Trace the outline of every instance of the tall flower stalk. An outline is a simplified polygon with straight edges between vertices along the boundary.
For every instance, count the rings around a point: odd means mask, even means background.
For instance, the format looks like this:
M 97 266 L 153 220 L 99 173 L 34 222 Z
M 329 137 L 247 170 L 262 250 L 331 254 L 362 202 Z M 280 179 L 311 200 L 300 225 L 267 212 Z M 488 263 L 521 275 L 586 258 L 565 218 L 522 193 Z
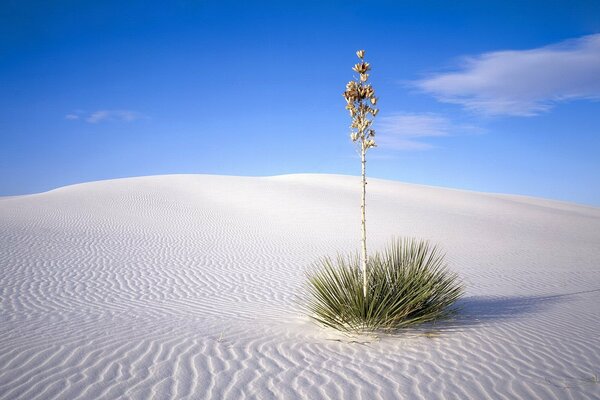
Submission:
M 346 85 L 346 89 L 343 95 L 347 103 L 346 108 L 349 112 L 352 120 L 350 127 L 351 132 L 350 136 L 352 141 L 356 143 L 361 157 L 362 192 L 361 197 L 361 225 L 362 249 L 361 266 L 363 278 L 363 293 L 366 299 L 367 293 L 367 259 L 366 224 L 366 152 L 371 148 L 376 147 L 375 140 L 375 131 L 371 128 L 373 119 L 377 114 L 379 110 L 373 107 L 377 104 L 377 98 L 373 87 L 367 83 L 369 78 L 370 64 L 364 60 L 365 50 L 358 50 L 356 54 L 360 61 L 354 65 L 353 69 L 358 75 Z

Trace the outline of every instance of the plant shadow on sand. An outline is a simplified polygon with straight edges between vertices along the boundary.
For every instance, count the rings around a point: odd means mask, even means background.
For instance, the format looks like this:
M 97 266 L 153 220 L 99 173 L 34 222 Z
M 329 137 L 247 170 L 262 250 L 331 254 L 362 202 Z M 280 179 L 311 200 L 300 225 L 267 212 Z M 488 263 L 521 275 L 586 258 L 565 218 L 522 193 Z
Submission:
M 544 296 L 524 296 L 502 297 L 475 296 L 462 298 L 455 303 L 456 313 L 452 318 L 402 330 L 399 334 L 409 331 L 415 334 L 420 334 L 433 337 L 448 332 L 460 331 L 481 325 L 524 317 L 544 311 L 556 304 L 568 301 L 575 296 L 598 292 L 600 289 L 591 290 Z

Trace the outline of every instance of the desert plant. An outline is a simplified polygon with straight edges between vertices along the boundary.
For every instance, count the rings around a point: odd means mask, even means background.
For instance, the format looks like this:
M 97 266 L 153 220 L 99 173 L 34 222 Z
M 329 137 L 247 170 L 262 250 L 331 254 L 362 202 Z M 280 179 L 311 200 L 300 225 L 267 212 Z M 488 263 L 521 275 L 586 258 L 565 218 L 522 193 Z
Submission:
M 436 320 L 450 316 L 454 312 L 453 303 L 462 295 L 463 289 L 456 275 L 448 270 L 444 262 L 444 256 L 437 247 L 424 240 L 405 239 L 393 241 L 382 253 L 377 253 L 368 260 L 369 278 L 366 295 L 363 289 L 364 270 L 359 265 L 359 257 L 338 257 L 335 263 L 331 258 L 321 259 L 308 274 L 308 297 L 306 305 L 312 318 L 325 325 L 339 330 L 353 332 L 392 331 L 411 325 Z
M 367 291 L 367 282 L 368 278 L 367 269 L 366 213 L 366 153 L 369 148 L 376 147 L 374 137 L 376 132 L 371 128 L 372 120 L 377 114 L 379 110 L 371 107 L 371 105 L 376 105 L 377 101 L 373 87 L 366 83 L 369 78 L 370 64 L 364 60 L 365 50 L 358 50 L 356 54 L 360 60 L 352 69 L 359 74 L 355 79 L 349 82 L 343 95 L 346 101 L 346 108 L 349 112 L 352 120 L 350 127 L 351 132 L 350 136 L 352 141 L 357 144 L 361 159 L 362 192 L 361 199 L 361 225 L 362 247 L 362 256 L 361 260 L 363 283 L 363 292 L 366 297 Z

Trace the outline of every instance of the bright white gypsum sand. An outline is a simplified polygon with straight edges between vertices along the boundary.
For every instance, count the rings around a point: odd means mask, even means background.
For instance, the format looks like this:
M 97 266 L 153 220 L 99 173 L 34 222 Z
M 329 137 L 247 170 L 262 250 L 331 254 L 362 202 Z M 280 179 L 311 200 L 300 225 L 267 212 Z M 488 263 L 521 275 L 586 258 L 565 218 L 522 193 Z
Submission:
M 69 186 L 44 193 L 0 199 L 0 399 L 111 399 L 240 398 L 427 399 L 591 399 L 600 397 L 600 306 L 600 209 L 540 199 L 459 191 L 370 179 L 367 191 L 369 250 L 381 249 L 394 235 L 427 238 L 445 248 L 449 268 L 461 275 L 467 288 L 461 312 L 454 321 L 415 328 L 391 337 L 349 339 L 312 323 L 296 302 L 305 281 L 304 270 L 321 256 L 358 251 L 360 246 L 359 177 L 326 175 L 294 175 L 259 178 L 194 175 L 173 175 L 103 181 Z

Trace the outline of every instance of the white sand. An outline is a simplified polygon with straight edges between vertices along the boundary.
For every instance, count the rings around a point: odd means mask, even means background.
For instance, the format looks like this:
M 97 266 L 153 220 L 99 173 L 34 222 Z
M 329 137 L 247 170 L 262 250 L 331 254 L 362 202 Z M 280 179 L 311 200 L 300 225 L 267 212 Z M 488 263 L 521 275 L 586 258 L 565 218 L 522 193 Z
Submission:
M 359 177 L 324 175 L 297 175 L 260 178 L 191 175 L 173 175 L 94 182 L 61 188 L 46 193 L 0 199 L 0 399 L 169 399 L 173 398 L 346 399 L 600 399 L 600 353 L 600 209 L 539 199 L 433 188 L 372 179 L 368 186 L 368 225 L 371 249 L 381 248 L 393 235 L 425 237 L 441 244 L 447 250 L 449 266 L 460 273 L 468 288 L 459 320 L 365 343 L 354 343 L 310 322 L 295 302 L 304 281 L 303 270 L 320 256 L 359 250 Z

